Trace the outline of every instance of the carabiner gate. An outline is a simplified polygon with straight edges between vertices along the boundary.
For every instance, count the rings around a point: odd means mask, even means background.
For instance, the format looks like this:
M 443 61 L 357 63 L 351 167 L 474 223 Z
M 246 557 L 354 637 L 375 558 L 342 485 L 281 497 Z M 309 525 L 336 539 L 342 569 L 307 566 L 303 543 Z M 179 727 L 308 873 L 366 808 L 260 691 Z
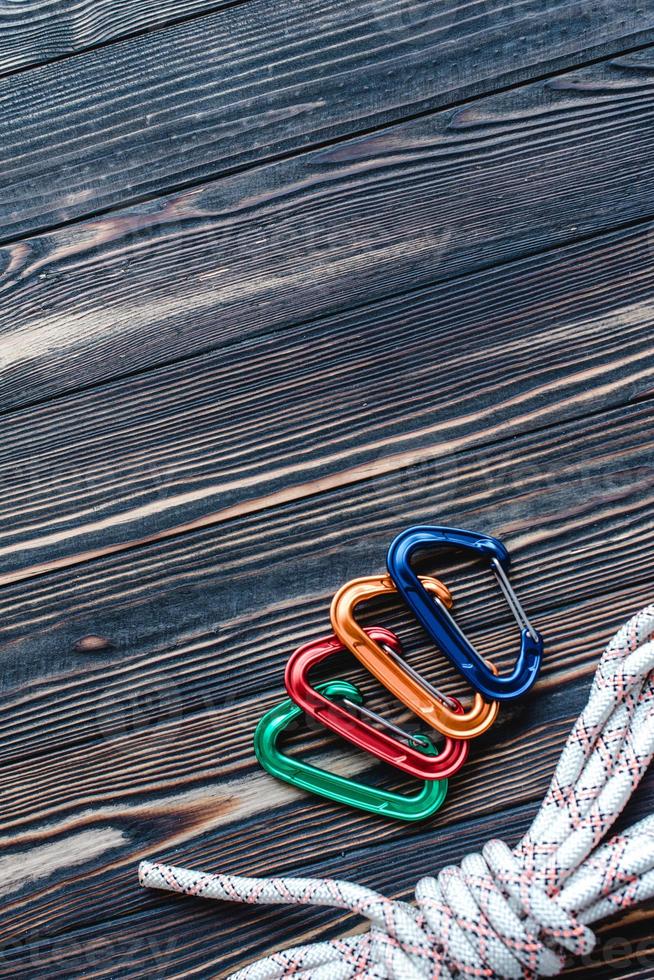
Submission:
M 418 793 L 406 796 L 369 786 L 320 769 L 310 764 L 283 754 L 276 745 L 280 735 L 291 722 L 302 715 L 302 709 L 288 699 L 269 710 L 260 720 L 254 733 L 254 747 L 257 758 L 264 769 L 274 776 L 292 785 L 333 801 L 346 804 L 370 813 L 405 821 L 417 821 L 433 815 L 444 802 L 447 792 L 447 780 L 427 780 Z M 316 690 L 328 698 L 342 698 L 360 705 L 362 698 L 358 688 L 346 681 L 334 680 L 317 686 Z M 425 743 L 425 752 L 434 750 L 429 745 Z
M 453 664 L 478 692 L 487 698 L 500 701 L 518 698 L 530 689 L 537 678 L 543 654 L 543 639 L 529 621 L 506 575 L 510 562 L 509 554 L 502 542 L 490 536 L 471 531 L 440 526 L 416 526 L 401 532 L 391 543 L 387 557 L 388 571 L 399 592 L 429 635 Z M 434 602 L 411 565 L 411 558 L 418 549 L 443 546 L 461 548 L 488 558 L 501 590 L 521 631 L 521 649 L 511 674 L 498 675 L 479 654 L 469 641 L 450 613 L 444 602 Z

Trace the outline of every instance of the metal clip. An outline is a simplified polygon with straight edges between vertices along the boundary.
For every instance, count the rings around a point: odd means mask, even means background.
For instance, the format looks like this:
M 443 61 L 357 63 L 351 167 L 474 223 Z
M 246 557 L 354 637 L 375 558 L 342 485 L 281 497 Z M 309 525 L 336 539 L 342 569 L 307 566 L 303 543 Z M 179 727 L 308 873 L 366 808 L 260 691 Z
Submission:
M 390 577 L 386 575 L 361 578 L 346 584 L 335 594 L 331 608 L 331 618 L 334 631 L 342 642 L 387 689 L 428 724 L 446 736 L 456 739 L 471 739 L 485 732 L 495 721 L 499 708 L 497 702 L 487 702 L 479 694 L 475 695 L 472 706 L 468 711 L 449 707 L 453 703 L 432 686 L 394 651 L 390 653 L 363 629 L 356 620 L 354 612 L 359 603 L 379 596 L 394 594 L 398 591 Z M 434 596 L 444 608 L 452 605 L 452 596 L 440 580 L 424 577 L 419 584 L 429 603 L 434 607 Z
M 392 542 L 388 552 L 387 564 L 390 575 L 397 589 L 422 625 L 442 651 L 480 694 L 496 700 L 512 700 L 524 694 L 535 682 L 541 665 L 543 648 L 542 638 L 531 624 L 506 575 L 510 562 L 508 551 L 500 540 L 476 532 L 439 526 L 418 526 L 402 531 Z M 454 546 L 488 558 L 501 590 L 521 631 L 521 648 L 513 670 L 508 675 L 499 675 L 481 656 L 467 638 L 450 613 L 446 603 L 433 601 L 409 563 L 417 549 Z
M 405 821 L 417 821 L 433 815 L 443 804 L 447 793 L 447 780 L 426 780 L 418 793 L 406 796 L 369 786 L 325 771 L 310 764 L 283 754 L 276 743 L 287 726 L 302 714 L 302 709 L 288 699 L 267 712 L 260 720 L 255 731 L 254 746 L 256 756 L 263 768 L 276 777 L 292 785 L 333 801 L 351 806 L 374 814 Z M 329 699 L 340 698 L 360 703 L 363 697 L 355 686 L 345 681 L 337 680 L 318 685 L 317 692 Z
M 359 700 L 356 704 L 349 699 L 343 699 L 347 709 L 320 693 L 320 687 L 311 686 L 309 675 L 312 669 L 338 653 L 344 652 L 345 648 L 339 639 L 334 635 L 306 643 L 292 654 L 286 666 L 285 684 L 290 697 L 311 717 L 361 749 L 407 773 L 422 779 L 446 778 L 459 770 L 466 760 L 468 753 L 467 742 L 446 738 L 442 749 L 437 755 L 428 736 L 408 733 L 365 706 Z M 400 642 L 392 631 L 373 626 L 365 631 L 372 641 L 380 644 L 391 656 L 399 656 Z M 354 711 L 372 720 L 397 737 L 392 737 L 368 724 L 352 712 Z M 452 698 L 453 710 L 459 713 L 464 709 Z

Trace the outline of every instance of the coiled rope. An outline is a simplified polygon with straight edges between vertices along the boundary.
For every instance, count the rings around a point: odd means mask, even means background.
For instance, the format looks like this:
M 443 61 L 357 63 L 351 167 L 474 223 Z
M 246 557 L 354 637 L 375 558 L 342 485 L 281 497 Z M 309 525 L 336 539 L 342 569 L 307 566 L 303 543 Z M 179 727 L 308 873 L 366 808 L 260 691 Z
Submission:
M 555 976 L 564 968 L 567 954 L 586 955 L 596 942 L 589 924 L 654 895 L 654 817 L 648 817 L 598 847 L 637 786 L 654 753 L 654 604 L 634 616 L 614 637 L 600 660 L 586 707 L 572 729 L 539 812 L 525 836 L 512 851 L 500 840 L 489 840 L 480 853 L 466 856 L 458 867 L 446 867 L 436 877 L 421 878 L 415 889 L 416 905 L 391 900 L 376 892 L 343 880 L 293 878 L 257 878 L 199 873 L 144 860 L 138 869 L 141 885 L 209 898 L 257 904 L 302 904 L 351 909 L 370 920 L 370 929 L 361 935 L 291 948 L 268 957 L 232 975 L 231 980 L 264 980 L 289 976 L 325 980 L 388 978 L 395 980 Z

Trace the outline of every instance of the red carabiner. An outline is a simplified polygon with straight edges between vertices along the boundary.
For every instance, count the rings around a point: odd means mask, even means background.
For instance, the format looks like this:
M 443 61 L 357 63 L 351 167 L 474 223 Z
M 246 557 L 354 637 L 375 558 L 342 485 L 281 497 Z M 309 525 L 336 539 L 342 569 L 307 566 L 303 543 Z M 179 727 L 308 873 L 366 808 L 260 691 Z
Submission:
M 410 745 L 403 745 L 400 741 L 373 727 L 344 708 L 325 697 L 310 684 L 308 676 L 311 669 L 333 655 L 347 649 L 334 634 L 302 645 L 291 656 L 286 664 L 285 683 L 287 691 L 296 704 L 317 721 L 359 748 L 403 771 L 420 779 L 444 779 L 456 773 L 466 762 L 469 742 L 446 737 L 442 751 L 437 755 L 428 755 Z M 389 630 L 379 627 L 372 627 L 364 631 L 376 642 L 387 645 L 400 655 L 401 644 L 397 636 Z M 463 707 L 453 698 L 456 705 L 455 711 L 463 713 Z M 420 744 L 420 737 L 415 737 L 416 744 Z

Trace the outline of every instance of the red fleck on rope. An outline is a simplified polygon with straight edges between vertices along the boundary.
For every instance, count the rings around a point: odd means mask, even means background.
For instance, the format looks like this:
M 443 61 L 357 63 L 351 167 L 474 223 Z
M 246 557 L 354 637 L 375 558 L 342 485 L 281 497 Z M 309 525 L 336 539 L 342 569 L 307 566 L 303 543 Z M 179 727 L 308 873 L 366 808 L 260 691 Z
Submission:
M 231 980 L 267 980 L 289 976 L 325 980 L 384 978 L 392 980 L 554 976 L 563 970 L 567 957 L 589 954 L 596 940 L 588 925 L 654 895 L 654 817 L 647 817 L 604 844 L 600 843 L 642 778 L 654 751 L 654 604 L 637 614 L 616 634 L 600 660 L 587 704 L 571 731 L 540 810 L 521 842 L 512 850 L 499 840 L 489 840 L 480 853 L 466 856 L 458 867 L 446 867 L 435 877 L 421 878 L 415 889 L 416 905 L 390 900 L 372 890 L 342 880 L 282 878 L 259 879 L 189 871 L 157 863 L 141 862 L 139 874 L 141 885 L 210 898 L 258 904 L 300 904 L 328 906 L 353 910 L 371 921 L 368 932 L 344 939 L 299 946 L 273 954 L 232 975 Z

